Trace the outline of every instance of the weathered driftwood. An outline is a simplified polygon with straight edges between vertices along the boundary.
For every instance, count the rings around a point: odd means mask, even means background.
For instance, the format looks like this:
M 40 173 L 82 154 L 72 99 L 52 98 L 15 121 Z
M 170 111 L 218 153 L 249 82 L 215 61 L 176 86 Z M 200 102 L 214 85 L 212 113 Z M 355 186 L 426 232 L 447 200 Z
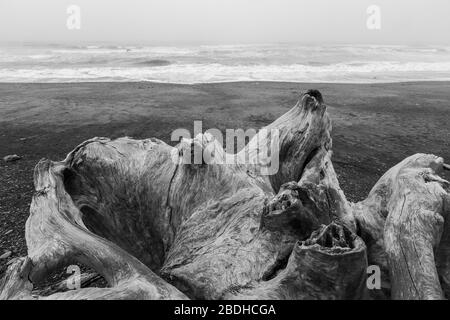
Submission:
M 35 169 L 35 192 L 26 226 L 28 257 L 13 260 L 0 284 L 0 298 L 5 299 L 283 299 L 354 299 L 379 297 L 407 299 L 438 299 L 449 293 L 450 275 L 449 184 L 438 176 L 441 170 L 448 169 L 442 158 L 419 154 L 406 159 L 386 173 L 375 186 L 366 200 L 356 204 L 348 202 L 340 187 L 331 160 L 331 123 L 320 93 L 314 90 L 304 93 L 297 105 L 258 134 L 236 155 L 226 154 L 220 144 L 210 134 L 201 134 L 193 139 L 184 139 L 174 148 L 157 139 L 140 140 L 95 138 L 80 145 L 61 162 L 41 161 Z M 79 263 L 92 267 L 108 281 L 109 288 L 85 288 L 43 296 L 32 292 L 33 285 L 58 268 L 73 263 Z M 367 265 L 377 264 L 382 270 L 383 294 L 368 293 L 366 286 Z M 224 159 L 246 160 L 246 164 L 223 164 Z M 268 171 L 275 158 L 279 160 L 279 171 Z M 196 151 L 200 151 L 200 163 L 191 163 Z M 270 154 L 261 153 L 267 149 L 272 150 Z
M 369 254 L 369 264 L 376 264 L 382 268 L 385 287 L 389 288 L 389 281 L 392 287 L 391 298 L 406 299 L 439 299 L 444 297 L 442 287 L 448 288 L 448 238 L 441 238 L 444 228 L 444 221 L 448 219 L 448 215 L 450 211 L 449 200 L 449 183 L 437 175 L 442 172 L 444 164 L 442 158 L 431 155 L 417 154 L 406 159 L 388 171 L 377 183 L 370 193 L 367 199 L 354 206 L 354 214 L 359 227 L 361 237 L 365 240 Z M 439 260 L 441 266 L 440 271 L 436 270 L 436 264 Z M 436 258 L 435 253 L 439 246 L 440 251 Z M 443 279 L 439 281 L 439 273 Z

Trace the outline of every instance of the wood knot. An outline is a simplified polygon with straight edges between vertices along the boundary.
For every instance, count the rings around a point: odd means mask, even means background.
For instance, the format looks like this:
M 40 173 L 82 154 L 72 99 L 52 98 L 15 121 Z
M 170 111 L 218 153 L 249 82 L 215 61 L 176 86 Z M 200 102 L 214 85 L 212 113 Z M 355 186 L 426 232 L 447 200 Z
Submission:
M 304 94 L 307 95 L 308 95 L 316 99 L 318 103 L 322 104 L 323 102 L 323 97 L 319 90 L 314 89 L 310 89 Z

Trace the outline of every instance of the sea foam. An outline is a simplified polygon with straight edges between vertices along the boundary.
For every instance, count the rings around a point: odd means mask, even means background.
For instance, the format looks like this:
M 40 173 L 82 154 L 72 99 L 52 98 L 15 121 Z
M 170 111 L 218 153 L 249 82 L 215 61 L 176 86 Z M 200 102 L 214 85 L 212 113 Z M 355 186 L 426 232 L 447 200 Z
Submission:
M 0 51 L 0 82 L 73 82 L 96 81 L 148 81 L 178 83 L 195 83 L 245 81 L 329 82 L 338 83 L 357 83 L 419 81 L 425 80 L 444 81 L 450 80 L 450 51 L 448 47 L 365 46 L 306 46 L 287 44 L 267 44 L 259 45 L 187 46 L 182 47 L 170 46 L 126 46 L 122 45 L 50 46 L 3 46 Z

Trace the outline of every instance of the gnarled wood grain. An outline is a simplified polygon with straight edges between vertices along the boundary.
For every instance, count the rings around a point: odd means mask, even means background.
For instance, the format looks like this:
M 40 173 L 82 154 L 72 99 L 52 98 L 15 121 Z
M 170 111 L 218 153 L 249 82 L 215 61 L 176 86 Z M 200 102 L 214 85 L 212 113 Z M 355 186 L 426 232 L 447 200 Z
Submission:
M 259 133 L 238 154 L 227 154 L 213 136 L 207 133 L 183 140 L 174 148 L 155 138 L 147 140 L 94 138 L 75 148 L 63 162 L 41 161 L 35 169 L 35 192 L 26 226 L 28 257 L 13 261 L 0 285 L 0 299 L 186 299 L 358 299 L 367 297 L 366 270 L 368 265 L 378 264 L 382 271 L 383 294 L 371 296 L 390 298 L 413 299 L 442 299 L 449 288 L 449 186 L 438 175 L 446 166 L 440 157 L 418 154 L 406 159 L 386 173 L 374 187 L 366 200 L 356 204 L 348 202 L 340 186 L 331 161 L 331 124 L 321 93 L 311 90 L 302 95 L 297 105 Z M 33 284 L 47 277 L 54 269 L 73 263 L 81 263 L 92 268 L 107 280 L 109 288 L 86 288 L 40 296 L 32 292 Z M 199 163 L 192 163 L 194 149 L 204 156 Z M 224 163 L 224 159 L 240 160 L 230 164 Z

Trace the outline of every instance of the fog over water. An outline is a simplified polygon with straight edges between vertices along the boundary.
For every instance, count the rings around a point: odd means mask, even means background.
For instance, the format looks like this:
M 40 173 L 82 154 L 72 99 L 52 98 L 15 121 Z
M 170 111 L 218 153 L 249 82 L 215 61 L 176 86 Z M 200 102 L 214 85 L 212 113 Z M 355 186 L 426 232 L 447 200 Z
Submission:
M 102 0 L 0 0 L 0 41 L 29 41 L 66 42 L 95 41 L 163 43 L 176 45 L 189 43 L 218 44 L 294 42 L 373 44 L 450 44 L 450 1 L 444 0 L 280 0 Z M 67 14 L 66 10 L 69 5 L 77 5 L 81 11 L 81 29 L 75 31 L 66 29 Z M 366 10 L 371 5 L 377 5 L 381 11 L 381 29 L 376 31 L 366 29 L 366 23 L 368 16 Z
M 356 83 L 431 80 L 450 80 L 450 0 L 379 0 L 375 1 L 359 0 L 153 0 L 146 1 L 132 0 L 72 0 L 0 0 L 0 82 L 67 82 L 90 81 L 152 81 L 182 83 L 194 83 L 236 81 L 291 81 Z M 366 26 L 371 14 L 366 11 L 373 4 L 380 9 L 380 29 L 372 30 Z M 69 29 L 66 22 L 71 15 L 66 9 L 75 4 L 80 10 L 79 29 Z

